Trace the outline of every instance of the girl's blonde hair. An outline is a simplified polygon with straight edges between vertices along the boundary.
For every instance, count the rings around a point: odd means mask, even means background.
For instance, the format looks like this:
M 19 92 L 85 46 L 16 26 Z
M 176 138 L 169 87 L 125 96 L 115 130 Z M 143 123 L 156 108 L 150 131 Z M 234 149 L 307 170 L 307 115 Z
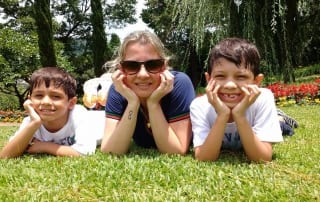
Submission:
M 124 39 L 122 43 L 118 48 L 116 53 L 116 57 L 112 60 L 107 62 L 104 64 L 104 68 L 107 69 L 107 72 L 114 72 L 117 68 L 117 67 L 124 58 L 127 50 L 128 45 L 132 43 L 149 44 L 151 44 L 159 55 L 159 56 L 167 61 L 169 61 L 170 57 L 171 56 L 167 55 L 167 51 L 164 46 L 160 39 L 159 39 L 157 35 L 147 30 L 143 30 L 145 31 L 135 31 L 131 33 L 127 36 Z

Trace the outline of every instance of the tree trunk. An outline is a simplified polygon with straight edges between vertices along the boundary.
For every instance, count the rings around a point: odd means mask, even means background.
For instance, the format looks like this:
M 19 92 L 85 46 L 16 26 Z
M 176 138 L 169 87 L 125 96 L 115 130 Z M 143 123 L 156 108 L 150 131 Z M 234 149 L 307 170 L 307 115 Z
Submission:
M 92 49 L 93 57 L 94 71 L 96 76 L 102 76 L 100 75 L 104 73 L 104 71 L 102 67 L 105 62 L 107 53 L 107 42 L 105 33 L 104 28 L 104 22 L 103 17 L 102 6 L 100 0 L 91 0 L 91 8 L 92 12 L 91 19 L 91 23 L 93 28 L 92 39 Z
M 35 20 L 37 26 L 38 40 L 40 59 L 41 64 L 43 67 L 48 66 L 57 66 L 55 51 L 53 37 L 52 22 L 52 18 L 50 12 L 50 0 L 36 0 L 34 4 L 34 14 L 33 16 Z

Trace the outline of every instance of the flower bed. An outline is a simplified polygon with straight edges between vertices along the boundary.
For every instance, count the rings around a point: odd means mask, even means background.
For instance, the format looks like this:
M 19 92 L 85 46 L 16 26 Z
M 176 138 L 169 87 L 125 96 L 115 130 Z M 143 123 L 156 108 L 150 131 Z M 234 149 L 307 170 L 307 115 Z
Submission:
M 3 122 L 17 123 L 21 123 L 24 117 L 27 116 L 26 112 L 16 111 L 0 111 L 0 121 Z
M 279 106 L 288 106 L 296 104 L 299 105 L 320 104 L 320 77 L 313 82 L 311 83 L 296 84 L 292 84 L 276 83 L 266 86 L 268 88 L 272 91 L 275 97 L 276 104 Z

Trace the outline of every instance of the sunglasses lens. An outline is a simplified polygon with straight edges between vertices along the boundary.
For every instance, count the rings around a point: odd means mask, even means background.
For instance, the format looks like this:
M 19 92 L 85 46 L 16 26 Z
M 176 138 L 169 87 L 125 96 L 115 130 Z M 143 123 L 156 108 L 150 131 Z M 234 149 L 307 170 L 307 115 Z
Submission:
M 148 72 L 152 73 L 156 73 L 160 72 L 164 64 L 164 60 L 162 59 L 155 59 L 157 60 L 152 60 L 146 61 L 144 65 Z
M 121 64 L 122 68 L 124 69 L 127 74 L 133 74 L 137 73 L 140 69 L 140 65 L 141 66 L 139 62 L 135 61 L 122 61 Z

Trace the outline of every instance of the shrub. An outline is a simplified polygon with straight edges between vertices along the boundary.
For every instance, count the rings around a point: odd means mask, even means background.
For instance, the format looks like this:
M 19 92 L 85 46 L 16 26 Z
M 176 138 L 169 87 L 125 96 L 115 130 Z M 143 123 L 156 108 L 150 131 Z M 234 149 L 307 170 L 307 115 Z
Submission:
M 0 110 L 19 110 L 19 102 L 17 97 L 15 96 L 2 93 L 0 93 Z

